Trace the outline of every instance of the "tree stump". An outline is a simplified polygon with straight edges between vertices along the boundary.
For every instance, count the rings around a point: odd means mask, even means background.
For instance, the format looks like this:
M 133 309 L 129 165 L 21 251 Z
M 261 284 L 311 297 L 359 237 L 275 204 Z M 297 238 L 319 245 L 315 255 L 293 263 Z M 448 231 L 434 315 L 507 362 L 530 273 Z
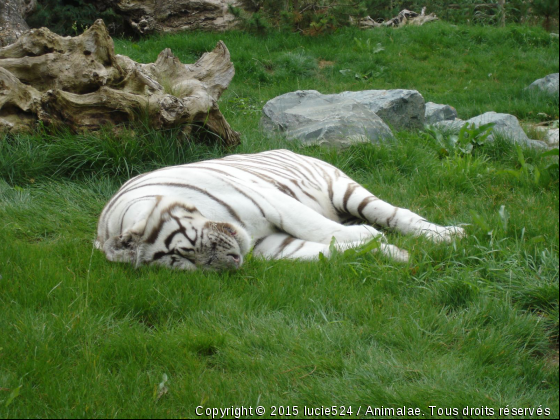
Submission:
M 357 26 L 363 29 L 367 29 L 381 27 L 392 27 L 397 28 L 408 25 L 421 26 L 429 22 L 439 20 L 435 14 L 426 14 L 426 7 L 424 7 L 420 14 L 404 9 L 395 17 L 386 21 L 378 22 L 373 19 L 369 16 L 358 21 Z
M 0 0 L 0 47 L 6 46 L 16 41 L 19 36 L 26 31 L 30 29 L 25 20 L 25 17 L 32 13 L 35 9 L 37 5 L 37 0 Z
M 217 102 L 223 92 L 229 85 L 235 73 L 227 47 L 220 41 L 212 52 L 204 54 L 194 65 L 183 65 L 168 48 L 160 53 L 155 63 L 140 64 L 125 56 L 115 54 L 113 42 L 102 20 L 98 20 L 79 37 L 61 37 L 44 28 L 28 31 L 13 44 L 0 49 L 0 130 L 13 132 L 33 129 L 38 120 L 48 125 L 64 125 L 78 131 L 84 129 L 95 130 L 107 125 L 113 126 L 139 120 L 148 122 L 154 128 L 184 127 L 187 132 L 203 128 L 221 138 L 225 145 L 232 146 L 240 143 L 239 133 L 233 131 L 219 110 Z
M 230 7 L 244 7 L 246 0 L 117 0 L 91 0 L 100 10 L 110 6 L 119 14 L 125 18 L 133 29 L 139 34 L 160 33 L 169 33 L 198 30 L 219 31 L 230 29 L 238 23 L 237 17 L 230 11 Z

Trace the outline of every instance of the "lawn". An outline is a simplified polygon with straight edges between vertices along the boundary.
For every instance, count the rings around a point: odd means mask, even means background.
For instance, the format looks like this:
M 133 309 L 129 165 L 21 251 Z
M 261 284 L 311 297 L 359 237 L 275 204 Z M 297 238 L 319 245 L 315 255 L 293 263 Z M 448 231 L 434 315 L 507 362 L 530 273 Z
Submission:
M 398 410 L 406 406 L 405 417 L 472 418 L 558 417 L 559 182 L 554 160 L 534 150 L 518 150 L 502 139 L 475 149 L 472 154 L 442 157 L 427 133 L 400 132 L 394 145 L 357 145 L 343 150 L 303 148 L 260 129 L 261 106 L 275 96 L 299 89 L 315 89 L 327 94 L 348 90 L 404 88 L 419 90 L 428 101 L 454 105 L 463 120 L 487 111 L 514 113 L 525 126 L 558 118 L 558 99 L 523 91 L 532 81 L 559 70 L 558 41 L 539 28 L 512 26 L 501 28 L 457 26 L 439 22 L 426 26 L 364 32 L 350 29 L 319 37 L 274 33 L 262 36 L 239 32 L 179 34 L 140 40 L 115 40 L 117 52 L 143 62 L 154 61 L 160 51 L 169 46 L 182 61 L 190 64 L 222 38 L 230 50 L 237 74 L 219 105 L 233 128 L 242 133 L 242 144 L 232 151 L 184 138 L 177 130 L 155 131 L 139 124 L 116 134 L 109 129 L 92 135 L 42 129 L 31 135 L 0 136 L 0 417 L 122 418 L 137 417 L 210 417 L 213 409 L 230 409 L 225 417 L 236 417 L 235 409 L 247 408 L 243 417 L 256 417 L 259 406 L 275 417 L 335 417 L 331 407 L 352 417 L 371 417 L 375 408 L 385 417 L 401 417 Z M 323 159 L 342 169 L 384 200 L 419 213 L 439 224 L 467 223 L 467 237 L 445 246 L 388 232 L 389 241 L 411 252 L 411 263 L 400 265 L 378 255 L 335 255 L 331 260 L 314 262 L 264 261 L 250 257 L 240 271 L 183 273 L 156 267 L 137 268 L 109 262 L 93 247 L 97 218 L 108 199 L 129 177 L 155 168 L 237 153 L 249 153 L 283 147 Z

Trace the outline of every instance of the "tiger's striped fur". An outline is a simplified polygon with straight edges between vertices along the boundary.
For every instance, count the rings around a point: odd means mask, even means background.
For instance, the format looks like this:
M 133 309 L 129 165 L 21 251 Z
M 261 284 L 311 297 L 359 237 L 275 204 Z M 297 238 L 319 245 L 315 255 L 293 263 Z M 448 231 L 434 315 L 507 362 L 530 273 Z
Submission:
M 381 251 L 399 261 L 407 261 L 408 253 L 384 242 L 383 234 L 370 225 L 396 230 L 404 234 L 423 235 L 435 241 L 450 241 L 455 234 L 460 236 L 465 233 L 458 227 L 443 227 L 429 222 L 409 210 L 392 206 L 376 197 L 336 168 L 322 161 L 285 150 L 276 150 L 251 155 L 235 155 L 220 159 L 164 168 L 138 176 L 126 182 L 107 204 L 100 217 L 96 244 L 111 261 L 131 262 L 136 265 L 153 263 L 191 270 L 198 268 L 233 269 L 240 267 L 246 254 L 253 248 L 254 255 L 268 258 L 317 259 L 320 253 L 326 256 L 330 254 L 330 244 L 334 238 L 339 249 L 356 247 L 377 236 L 382 239 Z M 356 218 L 368 224 L 350 225 L 343 224 Z

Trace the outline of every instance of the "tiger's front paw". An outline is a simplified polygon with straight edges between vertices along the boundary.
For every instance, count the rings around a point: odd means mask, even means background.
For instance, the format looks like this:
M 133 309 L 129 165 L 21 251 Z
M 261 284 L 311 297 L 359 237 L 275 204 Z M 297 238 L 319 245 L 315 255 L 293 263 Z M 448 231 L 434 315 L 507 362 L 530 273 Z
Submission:
M 466 232 L 462 227 L 454 226 L 443 227 L 437 226 L 437 229 L 431 229 L 423 231 L 423 235 L 430 239 L 434 242 L 439 243 L 447 243 L 451 242 L 455 239 L 459 239 L 466 236 Z
M 403 250 L 393 245 L 385 244 L 380 244 L 380 251 L 386 256 L 398 262 L 405 263 L 409 262 L 409 253 L 405 250 Z

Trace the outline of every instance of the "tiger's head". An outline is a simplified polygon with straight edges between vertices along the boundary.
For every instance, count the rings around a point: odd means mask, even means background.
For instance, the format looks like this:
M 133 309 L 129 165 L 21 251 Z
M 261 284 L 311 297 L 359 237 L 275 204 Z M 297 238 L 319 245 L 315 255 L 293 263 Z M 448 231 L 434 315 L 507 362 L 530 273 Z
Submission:
M 154 207 L 146 219 L 139 222 L 119 236 L 111 238 L 104 243 L 103 249 L 109 260 L 115 261 L 130 262 L 137 266 L 144 264 L 157 264 L 185 270 L 207 269 L 212 270 L 237 269 L 242 265 L 244 255 L 249 251 L 251 244 L 250 237 L 244 229 L 231 223 L 215 222 L 208 219 L 193 206 L 180 199 L 172 197 L 158 197 Z

